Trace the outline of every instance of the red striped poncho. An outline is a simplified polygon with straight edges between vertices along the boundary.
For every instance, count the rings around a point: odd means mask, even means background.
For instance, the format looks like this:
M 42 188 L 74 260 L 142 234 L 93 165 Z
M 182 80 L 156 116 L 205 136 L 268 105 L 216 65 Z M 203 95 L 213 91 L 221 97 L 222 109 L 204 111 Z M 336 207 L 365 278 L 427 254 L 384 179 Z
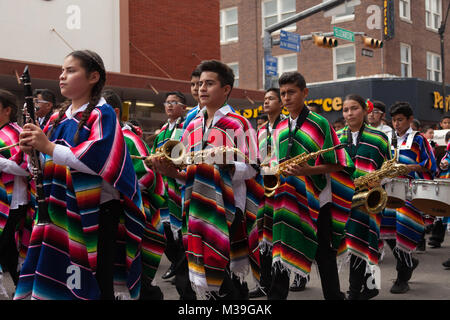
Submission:
M 259 255 L 257 233 L 255 222 L 258 205 L 263 195 L 263 190 L 260 178 L 245 180 L 247 191 L 244 218 L 239 225 L 237 233 L 230 234 L 229 229 L 235 217 L 235 197 L 232 187 L 231 175 L 229 171 L 216 165 L 200 164 L 188 166 L 183 217 L 183 239 L 188 261 L 190 280 L 199 298 L 205 292 L 218 291 L 222 283 L 227 268 L 241 277 L 248 270 L 250 265 L 255 276 L 259 279 Z M 207 136 L 203 136 L 203 126 L 204 112 L 200 112 L 195 119 L 191 121 L 182 138 L 182 142 L 186 145 L 188 152 L 202 150 L 203 139 L 205 143 L 205 149 L 220 146 L 236 147 L 250 159 L 256 160 L 257 150 L 256 135 L 249 122 L 243 117 L 233 112 L 229 112 L 224 116 L 208 131 Z

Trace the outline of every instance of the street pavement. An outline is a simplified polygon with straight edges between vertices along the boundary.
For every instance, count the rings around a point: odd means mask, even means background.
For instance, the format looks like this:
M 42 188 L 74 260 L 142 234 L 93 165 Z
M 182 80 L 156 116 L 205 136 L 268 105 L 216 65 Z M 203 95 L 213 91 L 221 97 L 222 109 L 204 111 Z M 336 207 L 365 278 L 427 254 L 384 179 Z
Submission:
M 385 252 L 383 260 L 379 264 L 381 275 L 381 287 L 379 295 L 372 300 L 450 300 L 450 269 L 446 269 L 442 266 L 442 262 L 446 261 L 450 256 L 450 234 L 448 231 L 441 248 L 432 248 L 427 245 L 425 252 L 420 254 L 414 252 L 414 256 L 419 259 L 419 265 L 415 270 L 409 283 L 410 289 L 406 294 L 391 294 L 390 289 L 396 277 L 395 262 L 392 252 L 389 247 L 385 244 Z M 323 298 L 317 266 L 313 264 L 310 276 L 310 280 L 307 284 L 305 290 L 301 292 L 290 292 L 287 300 L 323 300 Z M 164 255 L 154 281 L 163 291 L 165 300 L 178 300 L 179 296 L 174 285 L 168 280 L 164 280 L 160 277 L 165 273 L 170 263 Z M 348 280 L 349 270 L 348 262 L 341 265 L 339 275 L 340 279 L 341 291 L 346 292 L 349 284 Z M 14 286 L 7 272 L 3 278 L 4 285 L 9 295 L 9 298 L 0 295 L 0 300 L 10 300 L 14 291 Z M 247 282 L 250 289 L 254 288 L 255 284 L 253 278 L 249 275 Z M 264 300 L 267 298 L 263 297 L 254 300 Z

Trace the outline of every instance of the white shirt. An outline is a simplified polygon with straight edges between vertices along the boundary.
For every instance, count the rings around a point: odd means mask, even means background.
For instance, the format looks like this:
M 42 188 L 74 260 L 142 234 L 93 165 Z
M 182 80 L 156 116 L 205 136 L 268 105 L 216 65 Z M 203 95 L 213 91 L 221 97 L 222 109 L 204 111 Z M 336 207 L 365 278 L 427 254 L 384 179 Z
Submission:
M 243 214 L 245 212 L 246 198 L 246 193 L 247 193 L 245 181 L 254 177 L 257 173 L 255 169 L 249 164 L 242 162 L 234 161 L 235 169 L 234 174 L 232 178 L 232 185 L 235 201 L 235 206 L 242 210 Z M 215 112 L 211 126 L 214 126 L 221 118 L 225 116 L 229 113 L 233 112 L 229 105 L 225 105 Z M 203 125 L 205 125 L 206 118 L 204 116 L 206 112 L 206 108 L 204 108 L 198 113 L 202 112 L 203 118 Z M 204 134 L 206 136 L 209 129 L 208 127 Z
M 81 172 L 93 175 L 97 175 L 97 173 L 92 170 L 77 158 L 75 156 L 70 149 L 71 148 L 61 145 L 56 145 L 53 154 L 53 160 L 55 164 L 67 166 Z M 114 199 L 120 199 L 120 193 L 109 183 L 102 179 L 102 187 L 100 203 L 104 203 Z M 72 119 L 77 113 L 82 112 L 87 108 L 88 104 L 88 103 L 79 108 L 72 114 L 72 104 L 66 111 L 66 115 L 68 119 Z M 106 102 L 105 98 L 101 98 L 97 105 L 98 106 L 104 105 Z
M 376 129 L 381 131 L 386 134 L 390 142 L 391 142 L 393 129 L 389 126 L 382 123 L 377 127 L 373 127 Z
M 412 128 L 408 128 L 408 129 L 403 136 L 397 136 L 397 142 L 398 140 L 397 145 L 400 146 L 403 144 L 403 143 L 407 138 L 409 134 L 413 132 Z
M 22 168 L 15 162 L 11 160 L 4 158 L 0 158 L 0 171 L 14 175 L 14 181 L 12 197 L 10 209 L 17 209 L 21 205 L 25 205 L 28 203 L 27 184 L 27 176 L 30 175 L 28 171 Z

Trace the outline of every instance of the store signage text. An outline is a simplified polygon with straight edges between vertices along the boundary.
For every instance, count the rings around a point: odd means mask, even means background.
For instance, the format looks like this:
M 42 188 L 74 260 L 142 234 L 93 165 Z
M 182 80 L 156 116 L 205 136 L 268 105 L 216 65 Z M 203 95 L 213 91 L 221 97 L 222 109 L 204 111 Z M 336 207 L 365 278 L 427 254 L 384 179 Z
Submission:
M 439 92 L 435 91 L 433 93 L 433 107 L 436 109 L 444 109 L 443 101 L 443 97 L 442 96 Z M 448 112 L 449 110 L 450 99 L 450 95 L 448 96 L 446 96 L 445 103 L 445 112 Z

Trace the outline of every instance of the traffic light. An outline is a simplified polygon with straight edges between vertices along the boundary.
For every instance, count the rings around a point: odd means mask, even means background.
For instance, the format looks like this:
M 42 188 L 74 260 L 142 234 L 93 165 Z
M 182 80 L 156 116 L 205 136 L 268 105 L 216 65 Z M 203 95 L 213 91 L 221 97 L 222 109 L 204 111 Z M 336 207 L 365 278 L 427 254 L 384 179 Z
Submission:
M 382 48 L 383 46 L 383 41 L 369 37 L 363 36 L 363 42 L 364 46 L 369 47 L 375 49 Z
M 338 45 L 338 41 L 336 39 L 324 36 L 317 35 L 313 35 L 313 38 L 314 44 L 320 47 L 330 48 L 335 47 Z

